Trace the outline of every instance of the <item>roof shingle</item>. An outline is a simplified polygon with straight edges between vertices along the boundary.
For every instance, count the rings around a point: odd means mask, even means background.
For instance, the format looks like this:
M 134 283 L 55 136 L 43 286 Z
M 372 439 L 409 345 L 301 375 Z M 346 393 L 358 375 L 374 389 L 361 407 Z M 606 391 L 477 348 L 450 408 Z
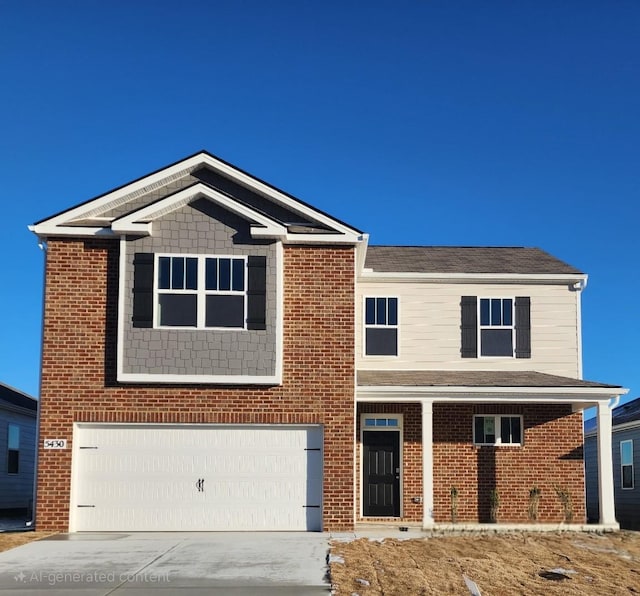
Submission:
M 582 274 L 581 271 L 538 248 L 516 247 L 457 247 L 435 246 L 374 246 L 368 246 L 365 267 L 377 272 L 387 272 L 402 273 L 406 272 L 427 273 L 474 273 L 549 274 Z

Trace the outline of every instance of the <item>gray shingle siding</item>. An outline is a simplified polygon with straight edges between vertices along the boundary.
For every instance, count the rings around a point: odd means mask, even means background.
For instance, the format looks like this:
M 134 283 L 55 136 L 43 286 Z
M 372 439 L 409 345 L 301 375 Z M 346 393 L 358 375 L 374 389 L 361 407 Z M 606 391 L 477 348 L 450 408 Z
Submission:
M 153 222 L 153 236 L 131 239 L 127 248 L 127 262 L 125 274 L 125 300 L 123 349 L 124 353 L 122 367 L 123 373 L 140 374 L 189 375 L 238 375 L 261 376 L 275 375 L 276 369 L 276 287 L 278 271 L 275 244 L 253 242 L 249 236 L 249 223 L 223 210 L 202 198 Z M 136 252 L 181 254 L 232 255 L 254 255 L 267 257 L 267 330 L 211 330 L 134 328 L 132 324 L 133 257 Z

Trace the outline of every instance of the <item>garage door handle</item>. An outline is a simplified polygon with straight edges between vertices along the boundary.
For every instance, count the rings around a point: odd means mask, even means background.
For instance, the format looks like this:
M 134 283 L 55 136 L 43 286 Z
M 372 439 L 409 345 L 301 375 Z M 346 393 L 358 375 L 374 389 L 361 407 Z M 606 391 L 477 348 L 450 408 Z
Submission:
M 197 480 L 196 485 L 198 492 L 204 492 L 204 478 L 202 478 Z

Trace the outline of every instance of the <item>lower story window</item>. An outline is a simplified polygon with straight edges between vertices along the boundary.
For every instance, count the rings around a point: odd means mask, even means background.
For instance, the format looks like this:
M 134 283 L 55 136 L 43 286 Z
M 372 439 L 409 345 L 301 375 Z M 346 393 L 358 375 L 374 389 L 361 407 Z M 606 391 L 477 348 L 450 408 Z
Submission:
M 621 472 L 621 488 L 626 489 L 634 489 L 633 450 L 633 440 L 625 440 L 620 442 Z
M 18 474 L 19 470 L 20 428 L 14 424 L 8 424 L 7 459 L 7 472 L 10 474 Z
M 474 418 L 474 444 L 479 445 L 522 445 L 522 416 L 496 415 L 476 415 Z

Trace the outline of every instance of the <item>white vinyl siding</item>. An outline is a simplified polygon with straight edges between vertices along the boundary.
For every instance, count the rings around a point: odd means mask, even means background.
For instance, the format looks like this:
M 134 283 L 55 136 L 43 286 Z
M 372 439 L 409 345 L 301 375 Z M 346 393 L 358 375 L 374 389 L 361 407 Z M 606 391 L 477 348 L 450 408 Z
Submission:
M 533 370 L 562 376 L 577 377 L 579 373 L 578 350 L 577 303 L 579 292 L 572 291 L 565 285 L 473 284 L 398 282 L 390 283 L 365 281 L 359 280 L 357 287 L 359 298 L 356 302 L 357 309 L 363 308 L 363 296 L 397 295 L 401 304 L 399 326 L 402 330 L 397 357 L 381 358 L 372 361 L 358 355 L 357 367 L 362 370 L 409 370 L 424 369 L 447 370 L 504 370 L 505 358 L 461 358 L 461 297 L 465 295 L 486 296 L 527 296 L 531 298 L 531 358 L 509 360 L 509 370 Z M 363 337 L 363 314 L 359 309 L 356 315 L 358 339 Z

